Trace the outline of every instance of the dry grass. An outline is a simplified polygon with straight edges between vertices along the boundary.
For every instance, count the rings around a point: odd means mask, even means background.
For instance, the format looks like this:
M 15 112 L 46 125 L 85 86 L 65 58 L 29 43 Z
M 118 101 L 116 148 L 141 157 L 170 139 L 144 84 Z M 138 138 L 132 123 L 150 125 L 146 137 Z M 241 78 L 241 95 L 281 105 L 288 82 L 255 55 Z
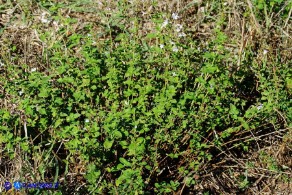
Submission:
M 248 60 L 248 52 L 253 51 L 255 62 L 260 63 L 266 60 L 271 67 L 277 59 L 284 63 L 292 60 L 292 38 L 291 7 L 288 18 L 284 21 L 279 20 L 281 12 L 265 16 L 267 21 L 259 21 L 256 16 L 255 9 L 250 0 L 243 1 L 231 0 L 226 1 L 219 5 L 224 5 L 218 13 L 214 8 L 215 2 L 174 0 L 170 1 L 160 1 L 154 6 L 151 0 L 137 1 L 129 1 L 130 12 L 124 12 L 125 18 L 120 19 L 119 23 L 125 25 L 127 29 L 136 24 L 127 22 L 127 18 L 140 17 L 138 36 L 142 37 L 151 32 L 155 31 L 154 24 L 150 19 L 158 12 L 165 13 L 165 17 L 175 12 L 180 14 L 179 22 L 185 27 L 192 38 L 198 42 L 197 47 L 203 48 L 207 47 L 209 41 L 215 38 L 214 30 L 219 24 L 222 30 L 228 37 L 229 43 L 223 46 L 238 58 L 235 67 L 230 67 L 235 71 L 239 71 L 241 62 Z M 117 4 L 113 1 L 100 1 L 100 3 L 77 3 L 73 4 L 68 1 L 51 1 L 52 3 L 61 2 L 72 6 L 64 6 L 53 13 L 34 1 L 0 1 L 0 25 L 1 29 L 0 40 L 1 49 L 0 54 L 1 63 L 8 65 L 19 66 L 20 70 L 22 64 L 26 64 L 26 72 L 33 68 L 46 72 L 50 65 L 47 52 L 55 42 L 66 40 L 71 33 L 80 32 L 87 33 L 85 27 L 88 23 L 92 25 L 92 31 L 98 35 L 97 42 L 109 39 L 114 34 L 107 34 L 103 31 L 109 23 L 110 19 L 118 10 Z M 201 181 L 192 188 L 182 187 L 176 194 L 187 194 L 203 192 L 208 190 L 215 194 L 292 194 L 292 186 L 291 182 L 292 172 L 292 130 L 284 120 L 280 131 L 274 131 L 273 127 L 267 125 L 267 129 L 257 134 L 258 128 L 248 133 L 236 135 L 231 142 L 236 143 L 240 141 L 253 142 L 254 147 L 243 155 L 235 148 L 229 148 L 230 143 L 216 151 L 216 160 L 206 163 L 202 169 L 202 173 L 197 177 Z M 21 152 L 16 149 L 16 157 L 12 161 L 5 157 L 0 157 L 0 173 L 1 181 L 8 179 L 19 179 L 20 175 L 33 173 L 35 179 L 40 181 L 41 175 L 37 170 L 43 162 L 44 155 L 35 156 L 34 162 L 25 161 L 22 157 Z M 83 176 L 85 164 L 77 157 L 71 157 L 77 162 L 70 165 L 68 175 L 60 175 L 59 181 L 68 180 L 68 188 L 72 188 L 76 191 L 84 186 L 85 182 Z M 4 93 L 4 99 L 0 103 L 0 107 L 9 109 L 11 113 L 17 113 L 21 115 L 22 111 L 17 109 L 17 102 L 13 102 L 13 96 L 1 88 L 3 79 L 0 83 L 0 93 Z M 250 183 L 249 187 L 243 191 L 239 190 L 246 177 Z M 66 18 L 71 18 L 76 20 L 75 24 L 71 26 L 66 25 Z M 214 18 L 222 18 L 224 23 L 218 24 Z M 12 44 L 18 47 L 15 52 L 10 52 Z M 0 66 L 0 73 L 5 74 L 8 70 Z M 42 16 L 51 19 L 48 23 L 44 22 Z M 58 16 L 59 22 L 53 22 L 53 16 Z M 277 171 L 277 166 L 281 166 L 285 171 Z M 249 8 L 249 15 L 244 16 L 244 12 Z M 263 54 L 264 50 L 268 51 L 268 56 Z M 65 28 L 61 33 L 57 30 L 61 28 Z M 225 59 L 228 65 L 233 63 Z M 78 57 L 78 47 L 75 53 Z M 23 172 L 24 168 L 31 169 Z

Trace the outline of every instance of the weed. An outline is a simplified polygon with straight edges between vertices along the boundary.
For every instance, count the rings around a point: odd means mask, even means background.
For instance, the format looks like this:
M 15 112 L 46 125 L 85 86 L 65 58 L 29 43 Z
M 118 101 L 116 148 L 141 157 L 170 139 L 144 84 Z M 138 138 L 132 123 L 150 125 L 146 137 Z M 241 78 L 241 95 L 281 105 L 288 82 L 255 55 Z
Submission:
M 61 182 L 61 187 L 54 194 L 67 193 L 100 194 L 105 193 L 139 194 L 150 193 L 160 194 L 201 192 L 208 193 L 237 193 L 254 191 L 253 184 L 262 188 L 262 170 L 269 176 L 266 180 L 275 179 L 275 173 L 280 174 L 284 179 L 290 176 L 291 164 L 283 164 L 283 159 L 291 159 L 291 141 L 288 136 L 291 132 L 292 113 L 291 90 L 291 55 L 289 51 L 291 24 L 291 3 L 284 1 L 249 1 L 244 2 L 230 1 L 173 1 L 166 4 L 159 1 L 102 1 L 98 3 L 90 1 L 77 2 L 33 1 L 26 0 L 15 3 L 5 2 L 0 6 L 1 44 L 3 48 L 0 54 L 0 99 L 1 157 L 8 165 L 1 165 L 1 170 L 11 170 L 2 178 L 33 181 L 39 180 Z M 264 152 L 269 148 L 276 151 L 280 145 L 284 147 L 275 156 Z

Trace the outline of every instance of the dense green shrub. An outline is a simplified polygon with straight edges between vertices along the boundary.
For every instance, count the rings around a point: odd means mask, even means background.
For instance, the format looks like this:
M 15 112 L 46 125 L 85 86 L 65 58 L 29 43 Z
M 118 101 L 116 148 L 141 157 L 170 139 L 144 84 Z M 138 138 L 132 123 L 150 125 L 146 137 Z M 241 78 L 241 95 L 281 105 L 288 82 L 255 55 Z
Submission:
M 174 34 L 168 33 L 175 25 L 168 25 L 165 29 L 160 27 L 163 21 L 159 16 L 155 20 L 157 26 L 155 32 L 144 35 L 135 34 L 135 29 L 122 29 L 121 33 L 108 28 L 111 37 L 105 41 L 95 44 L 96 38 L 85 33 L 73 33 L 61 41 L 53 43 L 46 51 L 50 61 L 50 67 L 40 67 L 36 70 L 22 63 L 20 68 L 13 64 L 7 64 L 6 75 L 2 76 L 5 91 L 10 97 L 9 102 L 17 106 L 15 114 L 5 107 L 0 110 L 1 142 L 6 144 L 5 151 L 12 157 L 14 148 L 20 144 L 22 150 L 32 154 L 41 149 L 45 149 L 46 144 L 51 143 L 52 147 L 47 151 L 55 150 L 62 142 L 67 153 L 63 158 L 64 162 L 71 163 L 68 156 L 77 155 L 87 164 L 87 172 L 88 192 L 102 193 L 103 192 L 131 194 L 142 194 L 148 191 L 164 193 L 177 191 L 182 185 L 191 186 L 197 182 L 193 176 L 202 173 L 201 167 L 206 163 L 213 160 L 214 156 L 224 150 L 227 142 L 246 132 L 260 130 L 261 125 L 272 124 L 277 128 L 290 125 L 292 120 L 291 83 L 291 64 L 253 60 L 253 53 L 246 53 L 247 57 L 237 66 L 238 59 L 223 45 L 229 41 L 227 35 L 217 27 L 214 31 L 215 36 L 203 49 L 201 44 L 189 37 L 178 37 Z M 243 151 L 253 147 L 246 142 L 233 142 L 228 147 L 238 145 Z M 29 141 L 22 131 L 13 133 L 11 129 L 22 128 L 25 120 Z M 279 114 L 286 119 L 283 123 L 279 123 Z M 135 28 L 141 28 L 138 20 Z M 75 21 L 68 21 L 69 25 Z

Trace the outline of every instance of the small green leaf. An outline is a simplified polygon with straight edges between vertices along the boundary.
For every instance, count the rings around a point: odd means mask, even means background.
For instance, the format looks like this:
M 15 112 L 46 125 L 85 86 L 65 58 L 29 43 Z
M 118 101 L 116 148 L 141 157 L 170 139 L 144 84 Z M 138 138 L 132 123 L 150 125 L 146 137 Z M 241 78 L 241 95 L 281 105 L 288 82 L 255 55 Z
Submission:
M 119 163 L 116 168 L 118 170 L 120 170 L 124 168 L 124 165 L 120 163 Z
M 150 39 L 158 37 L 157 36 L 157 34 L 155 33 L 148 33 L 146 37 L 146 38 Z
M 140 143 L 144 142 L 145 139 L 143 137 L 139 137 L 139 139 L 138 137 L 136 143 L 138 144 L 142 144 Z
M 125 158 L 119 158 L 119 160 L 123 165 L 128 166 L 130 167 L 131 165 L 130 161 L 129 163 Z
M 238 115 L 239 113 L 239 112 L 236 107 L 236 106 L 232 104 L 230 105 L 230 109 L 229 113 L 233 115 Z
M 118 138 L 122 138 L 122 133 L 121 132 L 116 130 L 115 132 L 114 130 L 114 134 L 115 138 L 120 139 Z
M 112 147 L 113 143 L 113 141 L 107 140 L 104 142 L 104 148 L 106 149 L 110 149 Z
M 60 119 L 57 119 L 54 126 L 55 128 L 62 124 L 62 122 L 63 120 L 59 118 Z
M 119 178 L 115 181 L 116 185 L 117 186 L 118 186 L 123 182 L 121 178 L 120 180 Z
M 44 98 L 48 97 L 49 93 L 49 90 L 45 88 L 41 88 L 40 91 L 40 93 L 38 95 L 39 97 Z
M 90 79 L 82 79 L 82 86 L 89 86 L 90 84 Z
M 247 122 L 243 121 L 242 123 L 243 127 L 247 130 L 249 130 L 249 124 L 248 126 Z

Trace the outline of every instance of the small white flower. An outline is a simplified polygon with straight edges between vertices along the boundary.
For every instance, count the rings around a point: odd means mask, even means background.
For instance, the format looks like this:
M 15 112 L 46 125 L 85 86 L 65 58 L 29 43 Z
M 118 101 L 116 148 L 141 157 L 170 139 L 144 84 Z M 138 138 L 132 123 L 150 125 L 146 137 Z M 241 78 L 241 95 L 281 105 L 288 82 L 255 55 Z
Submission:
M 162 44 L 160 44 L 160 48 L 163 49 L 164 47 L 164 45 Z
M 259 110 L 263 108 L 263 104 L 259 104 L 261 105 L 257 106 L 258 111 Z
M 51 21 L 47 20 L 49 19 L 41 18 L 41 22 L 44 23 L 49 23 Z
M 169 23 L 168 20 L 166 20 L 162 23 L 161 28 L 165 28 Z
M 3 61 L 0 60 L 0 67 L 5 66 L 5 64 L 1 62 Z
M 32 67 L 31 72 L 35 72 L 36 70 L 36 68 L 33 68 Z
M 59 25 L 60 26 L 57 21 L 53 21 L 53 25 L 56 31 L 60 30 L 59 29 Z
M 129 102 L 128 101 L 124 101 L 125 105 L 129 105 Z
M 181 33 L 180 34 L 179 32 L 178 37 L 185 37 L 187 35 L 183 32 Z
M 89 37 L 93 36 L 89 33 L 86 35 Z
M 45 18 L 46 13 L 45 12 L 41 14 L 41 18 L 40 18 L 42 23 L 48 23 L 51 21 Z
M 146 15 L 147 13 L 148 12 L 143 12 L 142 10 L 142 16 Z
M 175 45 L 172 49 L 173 52 L 178 52 L 178 49 Z
M 268 50 L 264 50 L 263 53 L 265 56 L 268 52 Z
M 199 10 L 199 12 L 204 13 L 205 11 L 205 7 L 200 7 Z
M 85 123 L 88 123 L 89 121 L 89 119 L 85 119 Z
M 137 125 L 136 124 L 134 128 L 137 129 Z
M 172 72 L 172 76 L 176 76 L 178 75 L 174 72 Z
M 180 32 L 182 29 L 184 27 L 180 24 L 176 24 L 176 32 Z
M 179 17 L 177 13 L 172 13 L 172 18 L 175 20 L 177 20 Z
M 22 90 L 18 92 L 20 96 L 24 93 Z
M 170 44 L 174 45 L 175 43 L 172 41 L 170 41 Z

